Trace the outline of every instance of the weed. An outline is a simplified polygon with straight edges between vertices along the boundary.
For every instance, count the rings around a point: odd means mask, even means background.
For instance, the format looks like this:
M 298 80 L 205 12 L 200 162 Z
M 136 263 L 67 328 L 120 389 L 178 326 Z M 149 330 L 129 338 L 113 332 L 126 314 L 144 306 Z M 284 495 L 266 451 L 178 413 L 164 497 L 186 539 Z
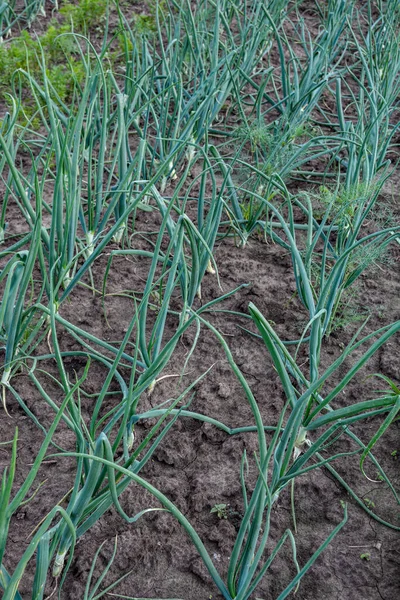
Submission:
M 370 561 L 371 557 L 371 554 L 368 552 L 360 554 L 360 558 L 363 560 L 368 561 Z
M 364 502 L 367 507 L 370 508 L 375 508 L 375 504 L 374 501 L 369 498 L 364 498 Z
M 228 505 L 223 503 L 221 504 L 217 504 L 211 509 L 210 514 L 216 514 L 219 519 L 228 519 Z

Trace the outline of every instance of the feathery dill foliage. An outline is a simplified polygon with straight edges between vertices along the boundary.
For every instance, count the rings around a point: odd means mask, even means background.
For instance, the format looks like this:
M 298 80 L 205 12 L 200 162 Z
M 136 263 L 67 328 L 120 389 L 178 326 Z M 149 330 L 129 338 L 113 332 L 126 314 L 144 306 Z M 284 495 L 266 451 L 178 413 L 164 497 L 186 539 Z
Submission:
M 79 46 L 73 34 L 88 34 L 92 28 L 101 28 L 105 22 L 107 6 L 107 0 L 81 0 L 77 4 L 63 3 L 58 12 L 58 18 L 52 18 L 48 21 L 44 32 L 38 35 L 32 35 L 31 29 L 25 29 L 19 32 L 17 28 L 9 31 L 9 37 L 4 39 L 0 46 L 0 93 L 7 102 L 9 93 L 19 94 L 20 86 L 26 89 L 26 80 L 22 72 L 28 72 L 40 81 L 43 77 L 43 59 L 45 63 L 45 74 L 61 101 L 65 101 L 73 96 L 75 84 L 83 84 L 86 71 L 81 59 Z M 22 93 L 22 102 L 27 106 L 26 98 Z M 44 15 L 43 7 L 38 13 L 39 17 Z M 21 20 L 21 25 L 26 24 Z

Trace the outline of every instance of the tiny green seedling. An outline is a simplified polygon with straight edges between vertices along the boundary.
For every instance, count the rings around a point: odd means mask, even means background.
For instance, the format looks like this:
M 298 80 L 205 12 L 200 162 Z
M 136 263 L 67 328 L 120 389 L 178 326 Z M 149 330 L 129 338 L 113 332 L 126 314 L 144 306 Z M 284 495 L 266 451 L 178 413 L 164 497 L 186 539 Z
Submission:
M 375 504 L 372 500 L 368 498 L 364 498 L 364 502 L 367 507 L 370 508 L 375 508 Z
M 360 554 L 360 558 L 363 560 L 368 561 L 370 561 L 371 557 L 371 554 L 368 552 Z
M 223 503 L 221 504 L 215 504 L 212 509 L 211 508 L 210 514 L 216 514 L 219 519 L 227 519 L 228 517 L 228 505 Z

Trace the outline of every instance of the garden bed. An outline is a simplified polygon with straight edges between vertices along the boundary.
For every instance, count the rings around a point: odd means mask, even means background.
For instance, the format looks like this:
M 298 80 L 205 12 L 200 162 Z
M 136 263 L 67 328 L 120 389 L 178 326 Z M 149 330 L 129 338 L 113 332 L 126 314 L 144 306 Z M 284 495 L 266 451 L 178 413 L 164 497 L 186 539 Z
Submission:
M 362 65 L 353 57 L 369 32 L 391 22 L 393 40 L 399 38 L 398 18 L 388 15 L 391 3 L 366 3 L 351 12 L 354 37 L 345 20 L 332 61 L 342 79 L 349 76 L 354 99 L 343 93 L 344 118 L 357 122 L 358 111 L 365 110 L 367 153 L 337 125 L 340 115 L 321 123 L 322 116 L 337 110 L 329 63 L 312 74 L 330 80 L 303 122 L 301 105 L 316 86 L 280 115 L 280 102 L 271 102 L 271 94 L 285 94 L 272 77 L 264 89 L 262 81 L 270 66 L 279 82 L 278 69 L 292 51 L 306 70 L 304 47 L 297 53 L 302 18 L 314 41 L 322 30 L 325 2 L 320 15 L 312 2 L 282 4 L 294 10 L 281 20 L 279 9 L 265 23 L 274 23 L 261 60 L 244 54 L 251 47 L 251 29 L 242 40 L 243 62 L 229 67 L 248 70 L 230 86 L 230 70 L 216 67 L 220 79 L 201 83 L 214 96 L 225 84 L 219 113 L 206 96 L 192 101 L 199 120 L 193 121 L 187 106 L 194 81 L 187 74 L 174 72 L 173 55 L 162 56 L 174 28 L 161 24 L 155 39 L 158 12 L 132 3 L 120 6 L 132 29 L 106 51 L 101 45 L 102 35 L 111 40 L 119 22 L 114 5 L 106 29 L 101 10 L 86 32 L 107 68 L 87 62 L 87 72 L 81 74 L 77 53 L 70 66 L 76 75 L 58 88 L 55 66 L 48 79 L 55 86 L 36 98 L 31 90 L 13 110 L 14 132 L 3 116 L 2 206 L 7 223 L 0 251 L 1 268 L 14 261 L 26 274 L 15 299 L 7 305 L 7 280 L 1 281 L 4 305 L 18 324 L 16 345 L 11 347 L 11 325 L 1 320 L 3 376 L 11 359 L 11 377 L 4 385 L 4 410 L 0 421 L 1 466 L 8 467 L 17 458 L 5 533 L 3 564 L 11 578 L 32 541 L 36 547 L 46 537 L 36 532 L 55 505 L 67 510 L 79 535 L 75 547 L 69 541 L 64 567 L 56 578 L 51 573 L 63 530 L 62 516 L 54 514 L 46 567 L 40 576 L 44 591 L 33 597 L 94 600 L 112 582 L 124 577 L 104 596 L 117 598 L 219 600 L 224 598 L 276 599 L 297 575 L 290 535 L 254 591 L 224 594 L 174 511 L 126 474 L 117 481 L 127 489 L 118 494 L 120 507 L 130 517 L 147 511 L 133 524 L 122 517 L 111 493 L 111 472 L 104 473 L 79 515 L 78 502 L 96 460 L 107 458 L 117 470 L 124 465 L 170 500 L 195 530 L 224 583 L 254 490 L 268 488 L 259 524 L 253 513 L 244 539 L 250 540 L 258 526 L 255 547 L 243 560 L 249 570 L 269 522 L 270 531 L 256 575 L 288 529 L 293 533 L 300 570 L 336 529 L 339 530 L 302 578 L 295 597 L 300 600 L 394 600 L 400 594 L 399 423 L 400 337 L 394 329 L 400 324 L 399 168 L 393 169 L 384 161 L 397 159 L 396 130 L 398 94 L 378 129 L 380 161 L 364 166 L 369 160 L 371 99 L 356 88 Z M 279 469 L 273 460 L 263 466 L 262 425 L 266 447 L 279 456 L 275 428 L 289 429 L 295 406 L 290 390 L 308 406 L 276 488 L 271 482 Z M 312 429 L 306 412 L 316 410 L 315 419 L 365 403 L 358 413 L 341 412 L 334 422 L 339 424 L 306 466 L 332 461 L 295 476 L 293 486 L 283 479 L 331 424 Z M 159 52 L 152 66 L 142 64 L 143 87 L 124 88 L 124 60 L 130 51 L 138 62 L 146 54 L 130 46 L 134 37 Z M 323 282 L 319 279 L 322 257 L 326 253 L 326 280 L 337 270 L 346 251 L 353 258 L 340 280 L 342 287 L 327 325 L 329 303 L 322 304 Z M 92 244 L 81 222 L 63 230 L 78 196 L 82 220 L 89 219 L 91 198 L 102 197 L 101 218 Z M 240 40 L 246 14 L 231 12 L 230 3 L 222 2 L 219 53 L 232 60 L 223 18 L 229 20 L 232 34 Z M 35 588 L 35 559 L 24 560 L 17 595 L 8 588 L 3 597 L 30 599 Z M 192 3 L 194 23 L 203 37 L 216 18 L 214 4 Z M 180 17 L 189 29 L 189 6 L 161 4 L 163 15 L 170 13 L 178 33 Z M 94 511 L 89 502 L 107 497 L 108 506 L 81 535 L 79 528 Z M 390 324 L 394 333 L 363 363 L 359 360 Z M 35 30 L 48 36 L 50 19 L 38 16 L 33 22 L 30 37 Z M 376 235 L 377 244 L 360 254 L 358 240 Z M 258 3 L 236 3 L 254 20 Z M 372 335 L 338 364 L 356 338 Z M 325 410 L 317 407 L 337 386 L 343 385 Z M 46 449 L 41 445 L 58 414 L 59 422 Z M 103 430 L 111 446 L 111 457 L 98 444 Z M 30 476 L 31 480 L 17 506 L 10 503 Z M 348 181 L 351 161 L 360 168 L 354 184 Z M 338 367 L 325 382 L 315 383 L 337 361 Z M 103 171 L 101 167 L 101 134 L 107 138 Z M 95 86 L 86 97 L 84 82 L 91 68 L 95 74 L 85 81 Z M 307 341 L 310 331 L 321 336 L 321 346 Z M 110 563 L 102 588 L 92 588 Z M 150 113 L 136 111 L 135 101 L 151 107 Z M 147 462 L 135 472 L 133 457 L 139 462 L 148 452 Z M 319 150 L 310 146 L 312 139 L 326 137 Z M 17 453 L 9 445 L 18 426 Z M 203 47 L 201 61 L 217 59 Z M 301 340 L 285 347 L 293 361 L 285 357 L 282 342 Z M 264 340 L 256 308 L 265 318 Z M 329 2 L 329 8 L 346 11 L 340 2 Z M 151 68 L 158 76 L 145 87 Z M 32 194 L 22 198 L 23 186 L 30 185 Z M 390 84 L 399 91 L 399 71 Z M 255 115 L 266 110 L 262 128 Z M 305 430 L 309 445 L 297 442 Z M 31 76 L 42 86 L 40 69 Z M 15 311 L 23 290 L 21 315 Z

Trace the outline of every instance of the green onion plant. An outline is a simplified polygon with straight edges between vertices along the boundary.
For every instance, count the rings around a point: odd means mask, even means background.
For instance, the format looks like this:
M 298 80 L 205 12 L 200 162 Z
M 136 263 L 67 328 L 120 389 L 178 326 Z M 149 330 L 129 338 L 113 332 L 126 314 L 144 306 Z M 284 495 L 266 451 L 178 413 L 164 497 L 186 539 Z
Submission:
M 45 0 L 26 0 L 22 3 L 18 3 L 18 7 L 16 0 L 10 0 L 0 5 L 0 43 L 3 42 L 4 37 L 10 37 L 12 33 L 12 28 L 21 26 L 22 25 L 31 26 L 33 21 L 38 14 L 45 16 L 44 8 Z

